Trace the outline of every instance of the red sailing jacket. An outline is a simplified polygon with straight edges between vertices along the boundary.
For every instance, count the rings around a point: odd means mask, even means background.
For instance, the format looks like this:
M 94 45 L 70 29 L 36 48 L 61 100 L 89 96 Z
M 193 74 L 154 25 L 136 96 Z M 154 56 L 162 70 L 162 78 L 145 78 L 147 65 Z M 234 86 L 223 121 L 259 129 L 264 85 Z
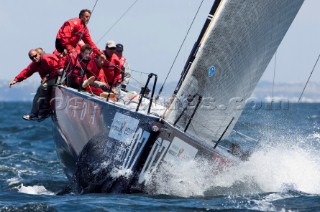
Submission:
M 82 61 L 79 53 L 77 56 L 74 54 L 70 54 L 65 57 L 60 59 L 59 64 L 59 69 L 63 68 L 68 74 L 68 76 L 73 78 L 78 85 L 82 83 L 82 81 L 89 77 L 94 76 L 98 79 L 99 75 L 100 70 L 94 60 L 95 55 L 93 54 L 91 55 L 90 60 L 91 61 Z
M 85 78 L 85 72 L 88 63 L 85 62 L 80 59 L 80 54 L 73 54 L 72 53 L 59 60 L 59 68 L 65 68 L 63 69 L 67 72 L 67 76 L 71 79 L 74 84 L 71 85 L 71 87 L 77 86 L 81 85 L 83 81 Z
M 96 63 L 94 57 L 95 59 L 95 54 L 92 54 L 91 57 L 91 59 L 88 64 L 86 72 L 87 76 L 88 79 L 89 77 L 93 76 L 97 79 L 95 80 L 100 80 L 100 76 L 99 75 L 101 69 L 102 71 L 102 69 L 98 67 Z
M 48 74 L 49 74 L 49 78 L 53 78 L 53 77 L 57 76 L 58 68 L 58 63 L 59 59 L 53 54 L 45 54 L 41 56 L 41 58 L 40 62 L 36 63 L 37 62 L 31 62 L 28 66 L 28 67 L 24 69 L 16 76 L 14 80 L 18 82 L 20 82 L 29 77 L 33 74 L 33 73 L 38 72 L 42 80 Z
M 121 70 L 124 65 L 126 61 L 126 58 L 123 56 L 121 56 L 120 58 L 119 56 L 120 65 L 119 69 L 120 68 Z
M 119 57 L 118 56 L 120 63 L 120 67 L 119 67 L 122 72 L 121 73 L 121 81 L 123 81 L 124 77 L 124 72 L 125 70 L 124 65 L 126 61 L 126 58 L 123 56 Z
M 120 61 L 117 55 L 116 54 L 112 54 L 111 58 L 106 57 L 108 58 L 107 59 L 103 65 L 102 69 L 105 76 L 101 76 L 100 74 L 99 78 L 102 79 L 100 80 L 107 83 L 112 86 L 114 86 L 117 82 L 121 82 L 122 80 L 121 72 L 120 65 L 121 67 Z M 114 79 L 113 81 L 112 83 L 112 79 Z
M 61 39 L 61 44 L 67 48 L 68 52 L 72 52 L 77 46 L 80 40 L 84 40 L 84 43 L 89 44 L 93 49 L 93 50 L 96 54 L 100 54 L 101 52 L 100 51 L 92 40 L 89 31 L 88 27 L 78 18 L 74 18 L 65 22 L 59 30 L 56 37 L 57 39 Z

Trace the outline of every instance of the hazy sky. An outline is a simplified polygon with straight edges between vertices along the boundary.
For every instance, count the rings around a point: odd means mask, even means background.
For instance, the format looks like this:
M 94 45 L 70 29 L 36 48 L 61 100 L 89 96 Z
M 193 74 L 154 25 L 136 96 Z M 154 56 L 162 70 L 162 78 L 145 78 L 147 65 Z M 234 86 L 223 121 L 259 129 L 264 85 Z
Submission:
M 123 44 L 128 62 L 133 70 L 144 72 L 153 72 L 159 75 L 159 81 L 163 81 L 171 65 L 197 9 L 200 4 L 201 0 L 139 0 L 111 31 L 98 43 L 99 39 L 104 35 L 122 14 L 136 0 L 127 0 L 115 1 L 99 0 L 96 6 L 89 24 L 89 28 L 93 39 L 97 44 L 99 48 L 104 49 L 105 43 L 110 39 Z M 1 42 L 2 50 L 0 54 L 1 62 L 0 79 L 10 80 L 31 62 L 26 54 L 31 48 L 42 47 L 48 53 L 53 52 L 56 33 L 65 20 L 78 16 L 79 11 L 84 8 L 92 9 L 96 1 L 80 0 L 9 0 L 1 2 L 0 12 Z M 305 0 L 303 5 L 277 52 L 276 69 L 276 82 L 306 82 L 314 64 L 320 52 L 320 17 L 319 12 L 320 0 Z M 169 78 L 169 81 L 177 80 L 190 51 L 191 47 L 195 41 L 214 0 L 205 0 L 194 25 Z M 261 79 L 273 81 L 274 59 Z M 320 63 L 312 76 L 311 81 L 319 81 L 320 73 Z M 145 79 L 138 79 L 144 75 L 133 72 L 134 79 L 144 83 Z M 34 79 L 40 77 L 36 74 Z

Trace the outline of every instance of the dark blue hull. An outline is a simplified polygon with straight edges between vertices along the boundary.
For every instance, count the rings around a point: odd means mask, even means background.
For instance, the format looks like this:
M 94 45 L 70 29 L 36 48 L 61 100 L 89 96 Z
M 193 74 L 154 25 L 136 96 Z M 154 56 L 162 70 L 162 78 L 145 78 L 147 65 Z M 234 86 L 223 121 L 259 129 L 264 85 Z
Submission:
M 163 163 L 180 158 L 194 159 L 200 157 L 225 166 L 237 160 L 232 155 L 227 154 L 219 148 L 215 149 L 195 139 L 191 138 L 184 133 L 162 120 L 156 116 L 128 110 L 122 105 L 117 105 L 104 99 L 61 86 L 56 86 L 53 91 L 54 97 L 52 102 L 52 106 L 54 111 L 53 120 L 55 124 L 54 136 L 58 155 L 64 167 L 65 172 L 73 185 L 72 187 L 75 192 L 107 192 L 120 193 L 143 192 L 144 188 L 146 174 L 155 174 L 158 167 Z

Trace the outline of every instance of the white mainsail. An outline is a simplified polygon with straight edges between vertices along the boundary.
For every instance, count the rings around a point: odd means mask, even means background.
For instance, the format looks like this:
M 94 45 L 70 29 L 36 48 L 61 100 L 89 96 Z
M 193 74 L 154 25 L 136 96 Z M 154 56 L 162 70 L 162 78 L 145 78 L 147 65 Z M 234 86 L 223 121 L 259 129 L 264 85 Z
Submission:
M 212 18 L 205 32 L 199 41 L 197 50 L 194 60 L 187 73 L 179 89 L 173 102 L 166 113 L 165 120 L 184 130 L 189 134 L 207 142 L 212 145 L 212 141 L 217 141 L 225 132 L 224 136 L 229 135 L 233 127 L 241 114 L 247 99 L 251 94 L 277 49 L 300 8 L 304 0 L 222 0 L 217 2 L 216 8 Z M 194 115 L 189 126 L 188 124 L 194 112 Z M 196 106 L 199 99 L 199 107 Z M 192 100 L 187 101 L 188 98 Z

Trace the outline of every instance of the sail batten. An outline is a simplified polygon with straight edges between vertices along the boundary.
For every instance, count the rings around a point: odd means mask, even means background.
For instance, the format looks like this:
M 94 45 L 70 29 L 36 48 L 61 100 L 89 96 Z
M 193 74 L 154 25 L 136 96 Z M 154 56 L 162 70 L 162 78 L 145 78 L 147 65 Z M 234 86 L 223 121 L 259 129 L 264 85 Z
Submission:
M 193 118 L 191 124 L 193 126 L 188 128 L 187 133 L 194 135 L 207 142 L 217 141 L 225 130 L 232 119 L 234 120 L 224 136 L 229 134 L 240 115 L 244 107 L 246 99 L 249 98 L 256 85 L 282 40 L 300 8 L 304 0 L 267 0 L 239 0 L 235 1 L 229 0 L 222 0 L 217 7 L 213 17 L 207 27 L 199 43 L 199 48 L 184 80 L 179 88 L 175 99 L 169 108 L 165 118 L 169 123 L 174 123 L 181 114 L 184 108 L 188 108 L 179 120 L 176 125 L 181 128 L 185 127 L 194 109 L 195 102 L 186 99 L 197 94 L 202 96 L 202 101 Z

